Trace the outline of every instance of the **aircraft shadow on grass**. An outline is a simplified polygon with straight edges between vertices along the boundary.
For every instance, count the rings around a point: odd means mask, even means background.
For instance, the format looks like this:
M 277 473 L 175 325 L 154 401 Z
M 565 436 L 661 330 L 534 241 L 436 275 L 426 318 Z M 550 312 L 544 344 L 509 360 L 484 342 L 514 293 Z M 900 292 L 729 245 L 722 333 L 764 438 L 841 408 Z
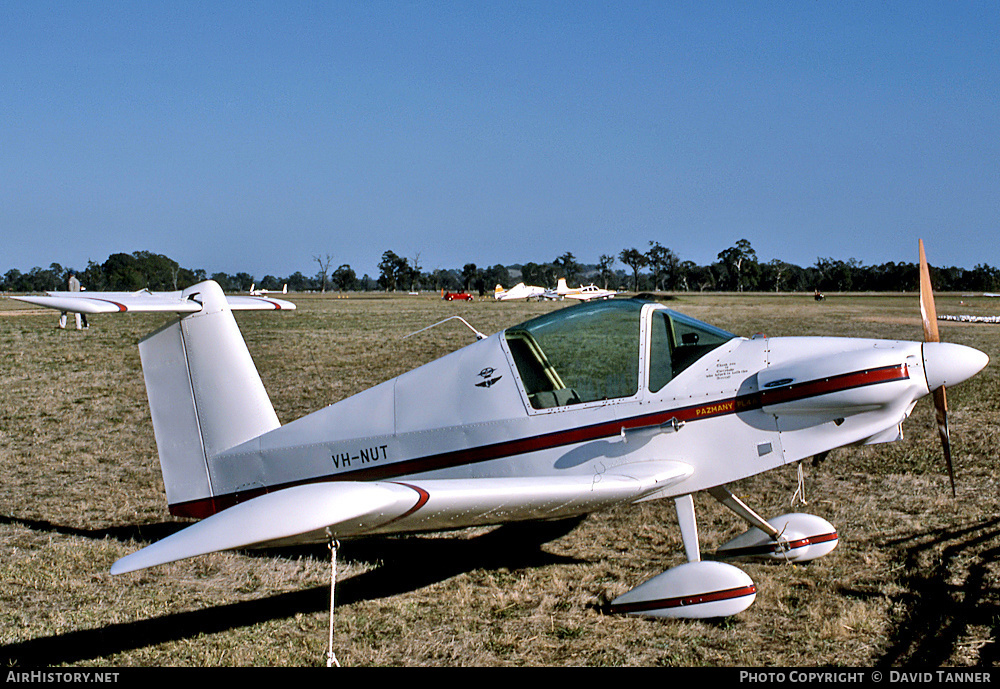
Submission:
M 378 568 L 336 583 L 336 600 L 338 606 L 410 592 L 472 570 L 519 569 L 580 562 L 574 558 L 548 553 L 540 547 L 567 534 L 582 521 L 582 517 L 546 523 L 504 525 L 480 536 L 461 539 L 411 536 L 352 539 L 341 547 L 349 559 L 381 563 Z M 10 668 L 83 662 L 171 641 L 226 631 L 269 621 L 330 610 L 329 585 L 138 621 L 76 631 L 0 646 L 0 661 Z M 184 527 L 185 523 L 166 523 L 93 529 L 58 526 L 45 521 L 3 517 L 0 522 L 76 537 L 155 540 Z M 303 547 L 240 552 L 247 555 L 265 557 L 280 554 L 325 559 L 329 553 L 324 546 Z
M 34 531 L 59 534 L 66 536 L 87 538 L 99 540 L 109 538 L 127 543 L 134 541 L 153 541 L 164 538 L 188 526 L 186 522 L 166 522 L 99 528 L 84 528 L 62 525 L 46 520 L 31 519 L 8 516 L 0 516 L 0 525 L 10 525 L 23 527 Z
M 897 667 L 949 665 L 957 648 L 973 627 L 987 630 L 976 652 L 976 666 L 994 667 L 1000 659 L 1000 588 L 990 574 L 989 564 L 1000 560 L 1000 518 L 992 518 L 958 528 L 932 531 L 882 543 L 882 547 L 899 548 L 905 553 L 904 593 L 890 597 L 904 612 L 876 665 Z M 475 569 L 524 568 L 573 563 L 578 560 L 541 551 L 540 546 L 570 532 L 581 520 L 568 520 L 544 525 L 509 525 L 470 539 L 430 538 L 423 536 L 359 539 L 346 543 L 344 549 L 352 560 L 382 563 L 377 569 L 337 582 L 338 606 L 410 592 Z M 165 642 L 328 610 L 330 588 L 323 586 L 129 623 L 64 633 L 0 647 L 0 659 L 8 665 L 30 666 L 82 662 Z M 94 529 L 59 526 L 46 521 L 1 517 L 0 522 L 74 537 L 155 540 L 186 526 L 173 522 Z M 316 546 L 242 552 L 263 558 L 279 555 L 326 559 L 326 548 Z M 844 594 L 861 598 L 879 595 L 863 590 L 843 589 Z M 929 560 L 935 563 L 930 567 L 920 564 Z
M 976 628 L 984 630 L 976 632 L 970 650 L 976 654 L 975 666 L 994 667 L 1000 660 L 1000 585 L 988 567 L 1000 560 L 1000 518 L 994 517 L 951 529 L 934 530 L 881 543 L 880 547 L 899 548 L 905 553 L 904 568 L 906 573 L 902 578 L 903 593 L 890 596 L 890 600 L 904 612 L 877 663 L 881 667 L 940 667 L 954 664 L 953 655 Z M 870 592 L 843 590 L 846 595 L 866 597 Z

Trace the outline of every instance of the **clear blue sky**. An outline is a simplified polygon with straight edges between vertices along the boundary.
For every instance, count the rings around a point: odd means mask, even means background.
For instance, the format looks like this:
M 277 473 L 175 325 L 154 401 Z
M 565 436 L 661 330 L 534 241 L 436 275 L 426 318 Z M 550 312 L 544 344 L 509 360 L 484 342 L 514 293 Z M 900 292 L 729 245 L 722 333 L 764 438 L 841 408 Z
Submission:
M 742 237 L 749 239 L 762 261 L 778 258 L 808 267 L 820 256 L 873 263 L 916 260 L 917 237 L 924 237 L 932 265 L 1000 264 L 1000 2 L 851 2 L 513 1 L 423 2 L 17 1 L 0 0 L 0 271 L 56 263 L 79 268 L 117 252 L 149 250 L 210 272 L 315 273 L 317 253 L 371 275 L 386 248 L 433 268 L 549 261 L 569 250 L 583 263 L 656 240 L 683 258 L 706 264 Z

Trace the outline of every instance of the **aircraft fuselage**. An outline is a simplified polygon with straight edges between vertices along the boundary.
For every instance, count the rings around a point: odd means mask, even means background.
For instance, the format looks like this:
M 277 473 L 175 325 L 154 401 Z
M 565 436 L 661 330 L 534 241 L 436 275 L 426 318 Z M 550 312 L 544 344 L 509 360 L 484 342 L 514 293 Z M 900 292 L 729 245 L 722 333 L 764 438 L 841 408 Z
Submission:
M 692 466 L 691 474 L 658 497 L 683 495 L 749 476 L 847 444 L 894 440 L 916 400 L 929 392 L 921 343 L 843 338 L 718 338 L 722 341 L 663 381 L 662 363 L 656 363 L 659 320 L 676 330 L 683 321 L 669 322 L 671 312 L 648 302 L 637 310 L 634 349 L 625 356 L 626 382 L 614 398 L 598 391 L 583 399 L 555 374 L 562 387 L 530 382 L 524 363 L 516 358 L 519 339 L 506 330 L 216 455 L 209 464 L 214 497 L 170 506 L 174 514 L 202 517 L 258 495 L 299 484 L 328 481 L 380 481 L 567 476 L 598 482 L 612 467 L 649 460 L 674 460 Z M 488 512 L 456 516 L 453 527 L 492 521 Z M 413 527 L 404 518 L 384 527 L 386 531 L 404 531 Z M 684 344 L 669 343 L 675 361 L 684 357 Z M 618 372 L 600 370 L 594 376 L 616 377 Z M 573 309 L 601 308 L 584 304 Z

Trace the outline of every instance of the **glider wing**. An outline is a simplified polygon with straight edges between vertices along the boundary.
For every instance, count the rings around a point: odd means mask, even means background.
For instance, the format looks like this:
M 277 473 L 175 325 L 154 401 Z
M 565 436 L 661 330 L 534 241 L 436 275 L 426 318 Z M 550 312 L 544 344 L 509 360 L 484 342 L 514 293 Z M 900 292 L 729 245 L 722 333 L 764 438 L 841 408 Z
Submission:
M 180 292 L 152 292 L 143 290 L 136 292 L 49 292 L 42 296 L 11 297 L 21 301 L 57 310 L 90 314 L 129 312 L 156 312 L 191 313 L 200 311 L 203 307 L 196 292 L 185 296 Z M 231 310 L 295 310 L 295 304 L 285 300 L 260 296 L 233 295 L 226 298 Z

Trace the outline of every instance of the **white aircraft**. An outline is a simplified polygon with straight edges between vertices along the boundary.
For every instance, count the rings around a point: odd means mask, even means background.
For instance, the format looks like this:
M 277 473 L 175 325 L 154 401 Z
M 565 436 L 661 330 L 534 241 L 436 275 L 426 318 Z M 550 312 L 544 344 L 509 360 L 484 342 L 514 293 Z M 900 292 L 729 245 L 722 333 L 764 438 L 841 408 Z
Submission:
M 252 283 L 251 288 L 250 286 L 249 294 L 255 296 L 262 296 L 271 293 L 278 293 L 277 290 L 255 289 L 255 283 Z M 284 284 L 280 294 L 287 294 L 287 284 Z
M 137 295 L 117 300 L 100 295 L 23 298 L 64 311 L 161 310 L 169 301 L 181 315 L 141 341 L 139 348 L 170 512 L 202 520 L 117 561 L 110 571 L 119 574 L 216 551 L 336 540 L 353 537 L 570 517 L 625 503 L 661 498 L 674 500 L 687 560 L 613 600 L 610 613 L 693 618 L 735 615 L 753 603 L 757 588 L 747 574 L 730 563 L 701 559 L 693 495 L 704 490 L 748 523 L 750 530 L 721 547 L 721 555 L 761 554 L 797 562 L 827 555 L 838 543 L 837 531 L 822 517 L 794 512 L 765 520 L 729 491 L 727 484 L 843 446 L 894 441 L 919 398 L 934 394 L 950 475 L 951 467 L 944 389 L 972 377 L 988 363 L 987 355 L 969 347 L 939 342 L 929 279 L 921 280 L 925 342 L 825 337 L 740 337 L 651 302 L 629 298 L 580 304 L 543 315 L 484 338 L 446 356 L 281 427 L 231 311 L 249 297 L 225 297 L 214 281 L 203 282 L 171 296 Z
M 92 314 L 128 312 L 160 312 L 190 314 L 202 311 L 204 307 L 202 293 L 193 287 L 186 290 L 169 292 L 152 292 L 146 289 L 130 292 L 91 292 L 47 291 L 45 296 L 25 296 L 12 298 L 37 305 L 64 311 Z M 226 295 L 222 294 L 230 311 L 255 310 L 295 310 L 295 304 L 285 300 L 249 295 Z M 216 283 L 209 281 L 201 285 L 211 284 L 218 288 Z
M 576 288 L 569 288 L 565 278 L 559 278 L 556 290 L 547 290 L 544 296 L 548 299 L 572 299 L 582 301 L 588 301 L 596 299 L 609 299 L 615 296 L 617 292 L 600 288 L 593 284 Z
M 938 320 L 977 323 L 1000 323 L 1000 316 L 987 316 L 969 315 L 965 315 L 944 315 L 938 316 Z
M 543 297 L 546 291 L 543 287 L 529 286 L 522 282 L 516 285 L 509 290 L 505 290 L 501 285 L 497 285 L 494 292 L 494 298 L 499 301 L 518 300 L 539 299 Z

